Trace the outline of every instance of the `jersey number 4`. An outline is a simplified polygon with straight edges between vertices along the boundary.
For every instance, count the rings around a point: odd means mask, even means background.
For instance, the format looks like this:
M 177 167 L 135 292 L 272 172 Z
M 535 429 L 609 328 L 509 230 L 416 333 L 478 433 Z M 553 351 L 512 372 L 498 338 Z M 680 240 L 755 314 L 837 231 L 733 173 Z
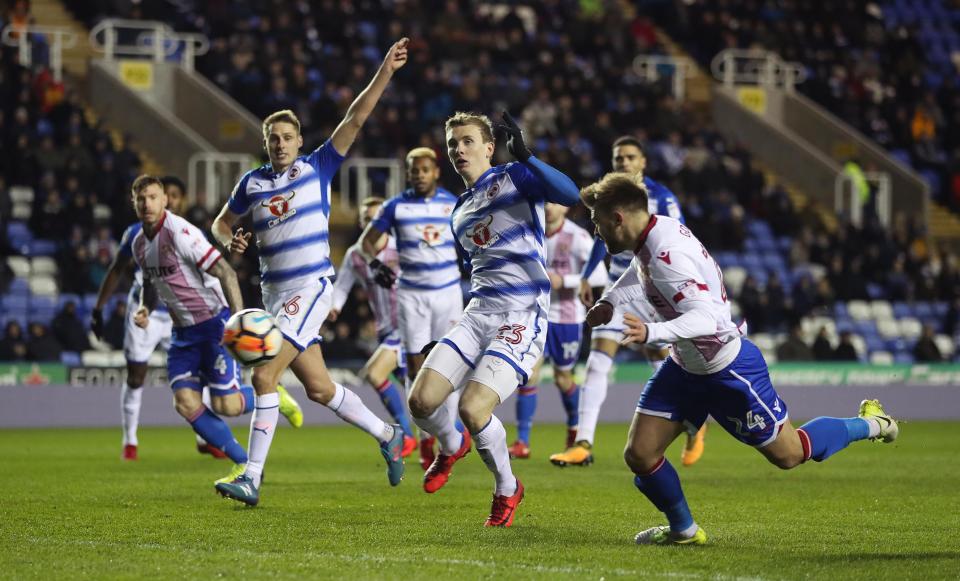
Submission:
M 504 325 L 499 328 L 496 339 L 506 341 L 506 342 L 514 345 L 519 344 L 522 340 L 522 332 L 527 329 L 525 326 L 518 324 L 513 324 L 511 325 Z

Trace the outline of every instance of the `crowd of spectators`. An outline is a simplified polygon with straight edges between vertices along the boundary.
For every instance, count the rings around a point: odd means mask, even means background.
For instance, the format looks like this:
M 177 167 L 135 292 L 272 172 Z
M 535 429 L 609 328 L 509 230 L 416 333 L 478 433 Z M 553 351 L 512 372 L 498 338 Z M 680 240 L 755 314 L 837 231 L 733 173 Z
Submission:
M 797 88 L 881 145 L 907 160 L 929 180 L 933 197 L 960 212 L 960 52 L 960 43 L 955 35 L 960 19 L 960 3 L 955 0 L 921 0 L 911 9 L 908 2 L 861 0 L 822 3 L 796 0 L 695 0 L 664 4 L 658 22 L 704 66 L 718 53 L 725 48 L 760 48 L 776 52 L 786 60 L 800 62 L 810 76 Z M 913 16 L 903 17 L 903 3 Z
M 90 23 L 101 15 L 162 18 L 180 30 L 197 30 L 211 37 L 212 51 L 198 60 L 198 69 L 259 117 L 284 106 L 296 110 L 304 124 L 306 147 L 316 147 L 326 138 L 380 62 L 389 43 L 401 36 L 411 37 L 411 61 L 396 78 L 350 154 L 358 156 L 400 157 L 412 146 L 428 146 L 444 153 L 442 121 L 454 109 L 472 109 L 493 114 L 506 108 L 519 114 L 538 154 L 584 185 L 609 170 L 610 143 L 620 134 L 634 134 L 646 144 L 649 174 L 674 189 L 693 229 L 711 250 L 743 252 L 749 220 L 765 219 L 779 236 L 794 236 L 789 263 L 794 269 L 821 264 L 826 277 L 799 276 L 784 282 L 774 274 L 762 282 L 748 278 L 737 298 L 753 330 L 785 330 L 798 318 L 827 308 L 836 300 L 883 297 L 892 300 L 952 300 L 960 295 L 957 257 L 929 246 L 922 225 L 899 222 L 888 232 L 869 222 L 863 229 L 844 227 L 833 233 L 823 228 L 812 208 L 795 208 L 785 189 L 765 179 L 742 146 L 723 139 L 706 115 L 673 98 L 668 81 L 648 85 L 633 74 L 633 56 L 663 52 L 651 20 L 630 3 L 540 2 L 525 6 L 491 5 L 455 0 L 409 3 L 366 1 L 283 2 L 276 0 L 167 3 L 67 2 Z M 39 235 L 60 239 L 61 292 L 94 292 L 115 251 L 118 235 L 133 218 L 126 191 L 140 164 L 130 140 L 116 147 L 101 126 L 87 122 L 81 102 L 68 86 L 52 91 L 46 70 L 27 71 L 15 64 L 12 50 L 3 49 L 0 129 L 5 145 L 13 144 L 8 183 L 32 185 L 36 193 L 31 228 Z M 376 341 L 362 290 L 356 289 L 339 323 L 324 330 L 328 356 L 362 357 Z M 247 304 L 260 303 L 254 254 L 234 259 Z M 680 34 L 709 11 L 709 3 L 687 3 Z M 733 41 L 709 26 L 701 42 L 706 51 Z M 190 208 L 185 216 L 206 231 L 213 218 L 201 208 Z M 445 163 L 442 184 L 457 192 L 463 184 Z M 108 221 L 94 219 L 92 207 L 107 204 L 113 211 Z M 0 221 L 10 214 L 3 212 L 4 184 L 0 184 Z M 571 217 L 585 222 L 582 210 Z

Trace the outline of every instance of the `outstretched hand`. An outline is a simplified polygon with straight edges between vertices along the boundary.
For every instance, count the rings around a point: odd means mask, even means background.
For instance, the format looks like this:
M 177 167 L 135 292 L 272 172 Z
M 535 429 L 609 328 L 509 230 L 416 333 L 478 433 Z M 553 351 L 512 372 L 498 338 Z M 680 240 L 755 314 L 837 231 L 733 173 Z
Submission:
M 404 37 L 392 45 L 386 54 L 383 62 L 383 66 L 388 72 L 392 73 L 401 68 L 406 64 L 408 57 L 408 50 L 409 38 Z
M 502 122 L 496 127 L 506 135 L 506 144 L 508 152 L 512 155 L 519 161 L 524 162 L 532 156 L 532 153 L 524 142 L 523 134 L 521 129 L 511 115 L 506 111 L 502 111 Z

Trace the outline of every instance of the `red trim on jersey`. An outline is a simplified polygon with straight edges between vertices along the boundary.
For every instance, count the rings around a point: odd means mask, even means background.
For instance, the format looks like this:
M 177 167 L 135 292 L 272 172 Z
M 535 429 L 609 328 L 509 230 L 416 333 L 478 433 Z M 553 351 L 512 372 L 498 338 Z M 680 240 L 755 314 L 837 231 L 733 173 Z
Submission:
M 217 256 L 210 264 L 205 270 L 207 272 L 222 258 L 222 254 L 218 254 Z
M 674 295 L 673 299 L 674 303 L 678 304 L 685 296 L 682 291 Z M 708 291 L 709 289 L 708 285 L 700 283 L 696 283 L 699 290 Z
M 152 236 L 147 233 L 147 229 L 145 223 L 142 229 L 145 237 L 152 242 L 155 237 L 161 230 L 166 218 L 167 214 L 167 210 L 164 210 L 159 221 L 157 223 L 154 228 L 154 232 Z
M 656 225 L 657 221 L 657 215 L 651 215 L 647 225 L 641 233 L 636 245 L 634 253 L 639 254 L 641 249 L 644 245 L 651 229 Z
M 209 257 L 215 250 L 215 247 L 211 246 L 208 250 L 207 252 L 197 263 L 198 268 L 202 267 L 201 266 Z

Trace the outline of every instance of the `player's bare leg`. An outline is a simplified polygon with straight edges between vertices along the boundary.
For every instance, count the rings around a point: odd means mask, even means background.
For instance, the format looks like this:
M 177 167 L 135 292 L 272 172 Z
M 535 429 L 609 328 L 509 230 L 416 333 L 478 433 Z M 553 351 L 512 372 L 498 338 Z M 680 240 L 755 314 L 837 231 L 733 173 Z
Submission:
M 416 441 L 413 437 L 405 402 L 398 388 L 390 379 L 390 375 L 398 366 L 398 359 L 396 350 L 381 346 L 375 351 L 359 374 L 362 381 L 366 383 L 376 391 L 387 410 L 404 431 L 402 457 L 408 457 L 416 446 Z
M 470 451 L 471 441 L 468 431 L 461 433 L 456 427 L 456 420 L 446 402 L 454 395 L 453 385 L 445 376 L 430 368 L 420 369 L 412 388 L 409 399 L 409 405 L 414 421 L 421 429 L 435 435 L 440 448 L 439 453 L 430 464 L 424 475 L 424 490 L 429 493 L 437 492 L 447 481 L 454 463 Z
M 635 413 L 624 452 L 624 459 L 635 475 L 635 485 L 667 518 L 670 527 L 659 526 L 647 529 L 637 534 L 634 541 L 638 544 L 703 544 L 706 540 L 706 535 L 695 523 L 686 502 L 677 473 L 664 455 L 667 448 L 685 429 L 682 423 L 642 413 Z
M 512 524 L 517 507 L 523 499 L 524 491 L 522 484 L 513 474 L 507 447 L 506 431 L 501 421 L 493 414 L 493 410 L 501 403 L 499 394 L 487 385 L 474 381 L 468 381 L 460 402 L 460 415 L 466 427 L 473 436 L 479 454 L 488 468 L 494 475 L 496 481 L 491 512 L 484 525 L 508 527 Z
M 592 450 L 600 409 L 607 396 L 610 369 L 613 365 L 613 360 L 619 348 L 619 342 L 608 338 L 594 338 L 591 343 L 591 351 L 587 361 L 585 378 L 581 387 L 579 407 L 579 418 L 577 440 L 573 446 L 569 447 L 562 453 L 552 455 L 549 460 L 555 465 L 563 467 L 572 465 L 587 466 L 593 462 Z
M 121 393 L 122 431 L 123 429 L 122 456 L 124 460 L 137 460 L 138 441 L 137 434 L 142 398 L 142 388 L 148 367 L 146 362 L 141 363 L 127 361 L 127 378 Z

